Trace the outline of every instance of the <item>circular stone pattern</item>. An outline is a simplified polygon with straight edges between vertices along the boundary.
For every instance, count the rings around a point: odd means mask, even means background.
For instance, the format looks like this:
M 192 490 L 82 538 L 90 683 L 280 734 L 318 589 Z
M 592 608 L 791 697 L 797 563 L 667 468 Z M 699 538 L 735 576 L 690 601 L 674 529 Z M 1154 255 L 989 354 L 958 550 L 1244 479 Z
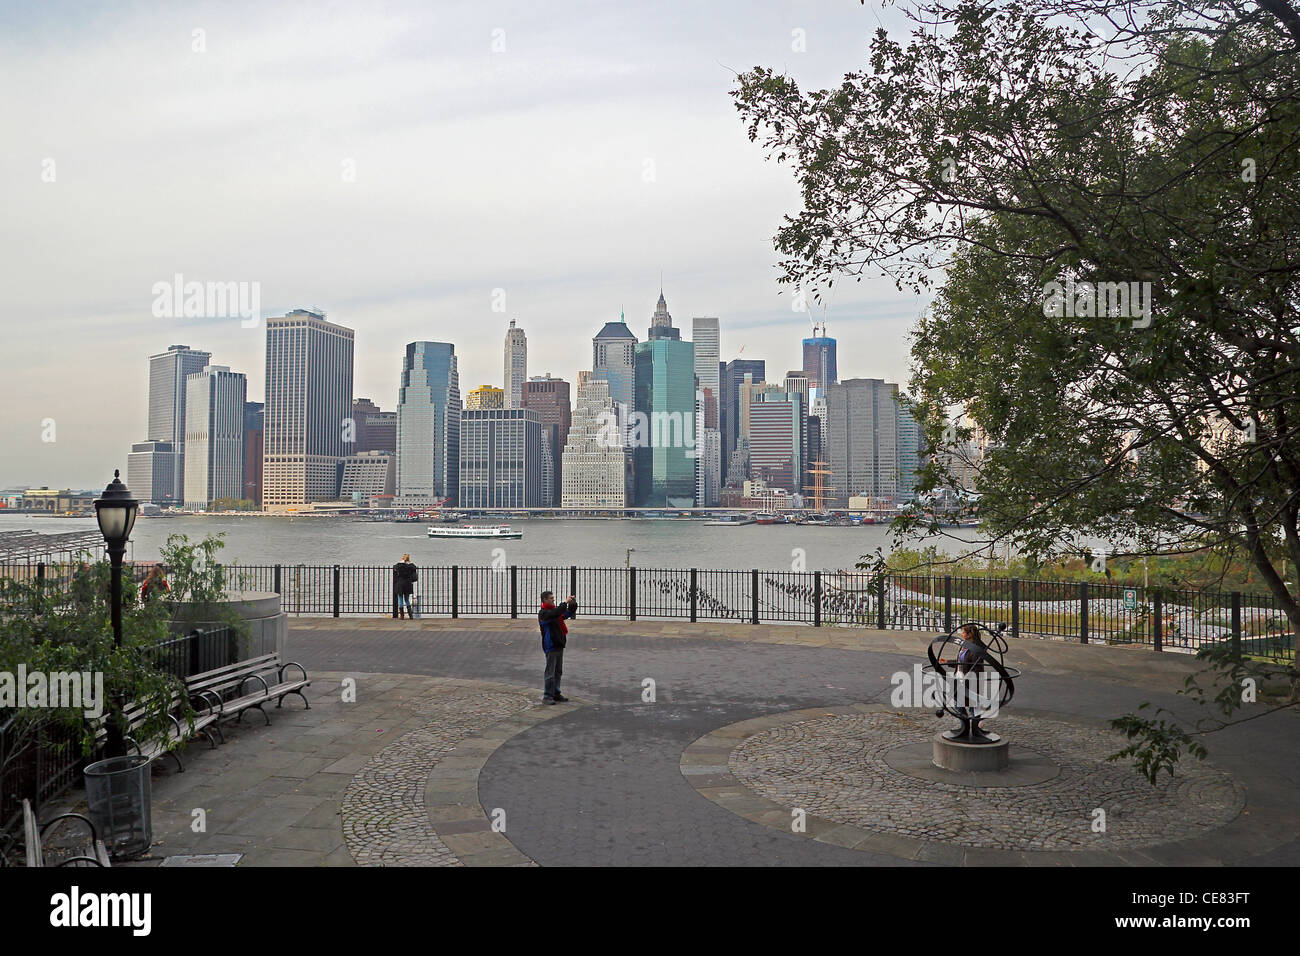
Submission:
M 430 721 L 427 727 L 406 733 L 378 754 L 352 779 L 342 801 L 341 812 L 344 837 L 357 865 L 454 866 L 461 862 L 435 833 L 425 806 L 425 784 L 434 765 L 464 739 L 497 722 L 535 706 L 531 694 L 456 689 L 412 702 L 408 706 Z
M 1107 762 L 1106 758 L 1124 747 L 1124 738 L 1108 729 L 1052 719 L 1010 715 L 999 716 L 996 731 L 1012 741 L 1013 765 L 1020 740 L 1060 768 L 1053 778 L 1027 786 L 970 786 L 919 779 L 891 768 L 886 757 L 896 749 L 928 744 L 942 722 L 919 715 L 892 713 L 838 713 L 774 727 L 744 739 L 728 757 L 728 770 L 742 784 L 772 801 L 838 823 L 927 842 L 944 842 L 966 847 L 1008 850 L 1134 849 L 1193 837 L 1231 822 L 1245 806 L 1245 790 L 1223 772 L 1197 760 L 1180 762 L 1174 778 L 1163 775 L 1155 787 L 1139 774 L 1131 760 Z M 1105 832 L 1093 832 L 1096 809 L 1105 810 Z

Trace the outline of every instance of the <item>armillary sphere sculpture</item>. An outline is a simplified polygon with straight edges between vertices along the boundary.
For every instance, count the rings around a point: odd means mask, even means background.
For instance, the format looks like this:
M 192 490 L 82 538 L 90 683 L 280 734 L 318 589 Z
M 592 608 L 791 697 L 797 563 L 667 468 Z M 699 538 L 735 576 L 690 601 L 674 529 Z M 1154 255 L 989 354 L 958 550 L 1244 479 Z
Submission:
M 1007 624 L 999 624 L 995 630 L 977 622 L 966 622 L 951 633 L 935 638 L 927 649 L 929 663 L 922 670 L 935 674 L 941 707 L 936 716 L 946 713 L 961 721 L 961 727 L 942 732 L 943 740 L 970 745 L 989 745 L 1001 743 L 1000 737 L 980 727 L 981 719 L 993 716 L 1014 697 L 1014 680 L 1022 674 L 1018 668 L 1005 666 L 1004 659 L 1008 646 L 1003 635 Z

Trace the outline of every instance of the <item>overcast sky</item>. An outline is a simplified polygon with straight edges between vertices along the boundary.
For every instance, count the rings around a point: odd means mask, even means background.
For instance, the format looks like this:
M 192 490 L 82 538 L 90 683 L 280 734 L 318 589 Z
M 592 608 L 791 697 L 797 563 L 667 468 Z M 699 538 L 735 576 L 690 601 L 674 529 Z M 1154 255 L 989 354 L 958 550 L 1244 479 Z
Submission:
M 772 236 L 799 201 L 792 174 L 751 145 L 729 95 L 737 73 L 759 64 L 786 70 L 806 89 L 828 86 L 864 64 L 869 35 L 879 24 L 902 29 L 899 11 L 857 1 L 568 3 L 43 3 L 0 6 L 0 202 L 3 412 L 0 421 L 0 486 L 102 487 L 146 429 L 147 356 L 178 342 L 213 352 L 213 362 L 248 374 L 250 400 L 263 395 L 265 331 L 234 318 L 159 318 L 152 315 L 155 282 L 258 282 L 263 316 L 314 306 L 356 332 L 355 394 L 393 408 L 404 343 L 422 338 L 455 343 L 463 390 L 501 381 L 504 332 L 511 317 L 528 333 L 530 375 L 548 372 L 570 380 L 590 364 L 592 335 L 623 308 L 632 331 L 644 340 L 662 276 L 669 310 L 688 338 L 692 315 L 720 316 L 723 358 L 765 358 L 770 377 L 797 367 L 810 319 L 791 310 L 789 290 L 777 285 Z M 839 375 L 907 381 L 908 330 L 925 304 L 875 279 L 839 287 L 829 308 L 830 333 L 839 340 Z M 804 30 L 806 52 L 793 50 L 795 30 Z M 492 310 L 497 289 L 505 292 L 505 313 Z

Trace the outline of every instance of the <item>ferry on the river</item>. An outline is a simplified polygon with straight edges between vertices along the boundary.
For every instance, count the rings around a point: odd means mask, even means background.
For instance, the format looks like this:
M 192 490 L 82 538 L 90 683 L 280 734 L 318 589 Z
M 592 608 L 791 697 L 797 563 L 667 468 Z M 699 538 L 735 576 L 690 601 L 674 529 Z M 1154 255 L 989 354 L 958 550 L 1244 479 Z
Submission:
M 522 531 L 514 531 L 507 524 L 487 527 L 456 527 L 434 526 L 428 527 L 427 532 L 429 538 L 463 538 L 520 539 L 524 536 Z

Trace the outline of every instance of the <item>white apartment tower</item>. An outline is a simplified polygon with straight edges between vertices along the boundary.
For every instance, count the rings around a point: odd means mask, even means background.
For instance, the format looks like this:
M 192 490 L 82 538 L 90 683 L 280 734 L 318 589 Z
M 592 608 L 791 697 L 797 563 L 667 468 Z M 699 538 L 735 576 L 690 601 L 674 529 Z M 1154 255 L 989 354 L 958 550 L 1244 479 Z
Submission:
M 352 421 L 354 331 L 327 321 L 323 312 L 297 309 L 284 316 L 267 318 L 266 395 L 264 415 L 263 508 L 270 511 L 283 510 L 312 502 L 333 500 L 337 495 L 338 464 L 355 446 L 344 442 L 356 427 Z
M 247 387 L 246 376 L 223 366 L 208 366 L 186 378 L 186 423 L 184 508 L 193 511 L 206 510 L 215 499 L 243 499 L 244 435 L 244 409 Z
M 527 342 L 525 332 L 516 326 L 515 320 L 511 320 L 505 338 L 504 361 L 504 377 L 505 407 L 510 410 L 523 407 L 522 397 L 524 383 L 527 379 Z

